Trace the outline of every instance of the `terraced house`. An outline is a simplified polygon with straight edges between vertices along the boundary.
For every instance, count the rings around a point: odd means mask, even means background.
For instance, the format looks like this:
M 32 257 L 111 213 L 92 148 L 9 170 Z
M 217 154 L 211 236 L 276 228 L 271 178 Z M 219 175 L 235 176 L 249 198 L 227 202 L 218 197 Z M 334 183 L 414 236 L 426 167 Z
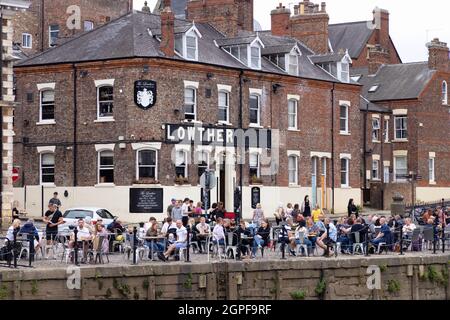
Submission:
M 175 18 L 168 1 L 160 15 L 150 14 L 147 8 L 140 12 L 135 11 L 20 63 L 16 68 L 19 109 L 16 117 L 15 164 L 23 168 L 23 177 L 16 185 L 15 196 L 34 215 L 41 215 L 43 201 L 55 190 L 67 195 L 63 200 L 65 207 L 86 203 L 105 206 L 128 221 L 140 221 L 147 218 L 146 214 L 163 214 L 165 205 L 172 197 L 201 199 L 199 176 L 208 168 L 215 170 L 217 185 L 210 193 L 211 202 L 223 201 L 228 211 L 234 210 L 235 192 L 242 176 L 243 217 L 250 217 L 252 202 L 261 201 L 268 212 L 274 211 L 279 202 L 299 202 L 307 194 L 324 208 L 345 211 L 348 199 L 353 198 L 360 204 L 360 96 L 361 86 L 351 81 L 348 70 L 351 59 L 345 50 L 323 57 L 294 36 L 277 36 L 275 31 L 254 32 L 251 1 L 222 1 L 204 2 L 208 10 L 202 10 L 201 2 L 188 2 L 196 16 L 195 21 Z M 256 134 L 259 138 L 249 141 L 242 153 L 229 139 L 239 130 L 246 135 Z M 319 14 L 316 8 L 298 15 L 327 17 L 324 6 Z M 223 25 L 223 10 L 237 15 Z M 238 14 L 234 7 L 241 2 L 248 14 Z M 327 63 L 333 66 L 330 73 L 319 65 Z M 272 13 L 274 18 L 285 9 L 279 8 Z M 304 23 L 301 18 L 294 23 Z

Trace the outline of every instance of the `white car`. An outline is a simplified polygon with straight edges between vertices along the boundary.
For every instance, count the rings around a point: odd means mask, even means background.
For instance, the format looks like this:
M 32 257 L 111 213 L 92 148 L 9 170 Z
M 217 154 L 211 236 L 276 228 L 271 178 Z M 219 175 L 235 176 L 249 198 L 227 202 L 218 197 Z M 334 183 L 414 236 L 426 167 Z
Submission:
M 75 208 L 71 208 L 66 210 L 63 215 L 63 219 L 65 223 L 58 226 L 58 234 L 70 234 L 71 230 L 68 226 L 77 226 L 80 218 L 84 219 L 89 216 L 92 221 L 102 219 L 102 222 L 105 227 L 109 224 L 113 222 L 114 217 L 108 210 L 104 208 L 92 207 L 79 207 Z

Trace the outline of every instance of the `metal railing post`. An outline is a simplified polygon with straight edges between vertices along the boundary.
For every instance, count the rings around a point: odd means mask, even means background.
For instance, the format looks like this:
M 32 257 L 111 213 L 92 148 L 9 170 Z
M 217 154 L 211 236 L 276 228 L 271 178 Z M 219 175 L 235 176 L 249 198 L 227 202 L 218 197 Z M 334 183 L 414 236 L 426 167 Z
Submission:
M 32 234 L 28 234 L 29 248 L 29 267 L 33 266 L 32 265 L 32 261 L 33 261 L 35 256 L 34 245 L 34 235 Z
M 79 265 L 78 260 L 78 237 L 77 239 L 78 230 L 76 227 L 74 230 L 74 264 L 78 266 Z
M 12 247 L 13 258 L 14 268 L 17 268 L 17 232 L 15 231 L 13 231 L 13 249 Z
M 400 255 L 404 255 L 403 250 L 403 228 L 404 227 L 400 226 Z
M 132 241 L 133 259 L 133 264 L 136 265 L 137 263 L 136 247 L 137 237 L 137 226 L 133 227 L 133 237 Z
M 187 249 L 186 255 L 185 262 L 191 262 L 190 259 L 190 251 L 189 253 L 190 249 L 190 226 L 188 223 L 186 227 L 187 233 L 187 240 L 186 251 Z

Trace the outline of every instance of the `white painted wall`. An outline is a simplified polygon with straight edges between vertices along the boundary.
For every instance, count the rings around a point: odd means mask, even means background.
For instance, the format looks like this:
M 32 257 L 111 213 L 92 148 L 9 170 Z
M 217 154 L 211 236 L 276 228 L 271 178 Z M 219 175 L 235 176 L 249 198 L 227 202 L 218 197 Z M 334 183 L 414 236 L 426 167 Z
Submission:
M 43 190 L 44 196 L 44 211 L 45 213 L 48 201 L 52 196 L 53 192 L 58 191 L 62 204 L 62 212 L 70 207 L 85 206 L 104 207 L 120 218 L 124 221 L 134 223 L 148 221 L 149 217 L 154 216 L 160 221 L 166 216 L 165 212 L 158 214 L 145 214 L 129 213 L 129 191 L 130 187 L 126 186 L 106 187 L 46 187 L 43 189 L 39 186 L 27 186 L 26 191 L 26 209 L 25 206 L 25 188 L 14 188 L 14 197 L 19 203 L 19 208 L 25 210 L 30 217 L 41 217 L 43 213 L 42 211 L 41 196 Z M 281 202 L 285 207 L 287 203 L 302 203 L 305 195 L 311 195 L 311 187 L 275 187 L 257 186 L 261 188 L 261 203 L 265 212 L 266 217 L 273 218 L 273 213 Z M 184 186 L 164 186 L 164 210 L 170 202 L 171 198 L 183 199 L 187 197 L 192 199 L 196 202 L 200 200 L 200 187 Z M 357 205 L 360 204 L 361 194 L 360 189 L 337 189 L 335 191 L 335 207 L 337 213 L 346 212 L 349 198 L 354 198 Z M 253 212 L 251 208 L 251 187 L 243 187 L 243 194 L 244 206 L 243 215 L 244 219 L 251 219 Z M 211 191 L 211 203 L 217 202 L 216 191 L 215 189 Z M 151 186 L 139 185 L 138 188 L 157 188 L 157 186 Z M 63 195 L 66 189 L 69 194 L 67 198 Z M 331 196 L 331 189 L 329 193 Z
M 417 187 L 416 190 L 416 199 L 421 201 L 428 202 L 438 201 L 442 199 L 442 198 L 446 199 L 450 199 L 450 188 L 438 187 Z

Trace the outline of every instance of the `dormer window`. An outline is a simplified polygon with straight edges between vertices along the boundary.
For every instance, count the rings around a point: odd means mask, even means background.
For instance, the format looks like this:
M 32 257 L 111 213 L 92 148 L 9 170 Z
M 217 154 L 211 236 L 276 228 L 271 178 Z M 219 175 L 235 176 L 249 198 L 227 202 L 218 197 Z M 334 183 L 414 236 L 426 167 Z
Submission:
M 225 39 L 229 42 L 221 45 L 219 40 L 219 46 L 225 51 L 241 62 L 243 64 L 252 69 L 261 69 L 261 48 L 265 47 L 257 35 L 251 42 L 246 39 L 239 38 L 229 39 Z
M 341 66 L 340 79 L 341 81 L 346 82 L 348 83 L 350 80 L 349 63 L 347 62 L 341 62 L 340 65 Z
M 299 69 L 298 54 L 294 53 L 291 52 L 288 57 L 289 65 L 288 73 L 291 75 L 293 75 L 297 76 L 299 73 Z
M 175 52 L 180 56 L 185 59 L 189 60 L 198 61 L 198 40 L 201 36 L 196 27 L 192 26 L 187 32 L 175 34 Z
M 311 61 L 339 80 L 345 83 L 350 83 L 350 65 L 352 62 L 351 58 L 348 53 L 348 51 L 343 51 L 338 53 L 333 53 L 322 55 L 310 56 Z
M 300 50 L 296 47 L 294 47 L 291 52 L 287 53 L 280 53 L 272 54 L 265 56 L 268 60 L 284 71 L 291 75 L 298 76 L 299 72 L 299 56 L 301 55 Z
M 252 46 L 251 49 L 251 68 L 254 69 L 260 69 L 261 67 L 261 51 L 259 46 Z

